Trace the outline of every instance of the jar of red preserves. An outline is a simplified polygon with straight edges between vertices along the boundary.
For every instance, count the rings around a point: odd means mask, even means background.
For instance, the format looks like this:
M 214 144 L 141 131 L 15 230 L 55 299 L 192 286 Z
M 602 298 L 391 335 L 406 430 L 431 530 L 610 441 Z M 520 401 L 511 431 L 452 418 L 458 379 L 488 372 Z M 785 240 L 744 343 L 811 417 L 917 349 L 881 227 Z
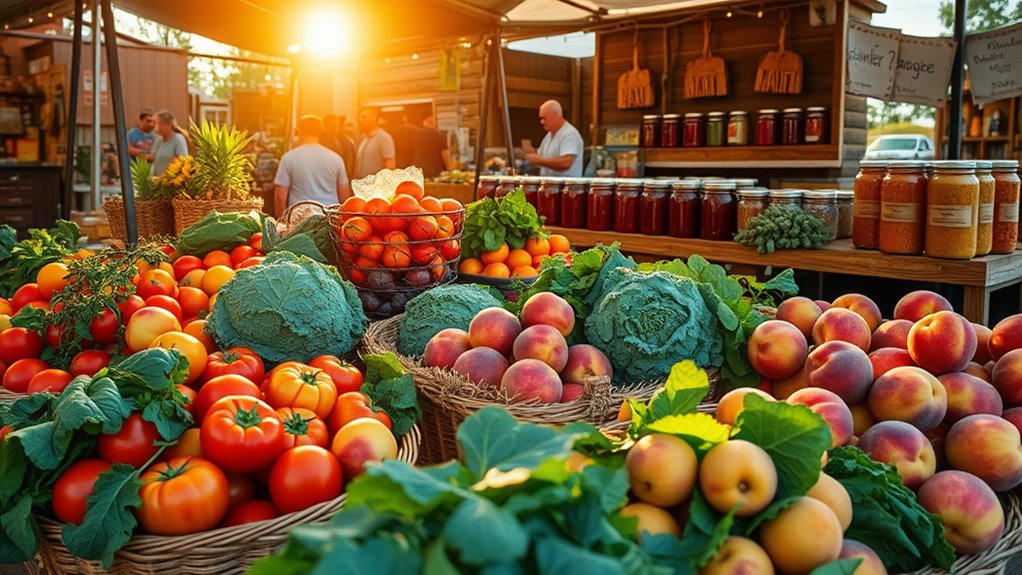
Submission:
M 778 116 L 779 112 L 775 109 L 761 109 L 759 113 L 756 125 L 756 139 L 757 145 L 766 146 L 772 146 L 777 144 L 778 140 L 778 126 L 779 128 Z
M 657 115 L 644 115 L 642 119 L 641 130 L 641 143 L 643 148 L 655 148 L 660 146 L 661 116 Z
M 561 193 L 561 226 L 573 228 L 585 228 L 586 222 L 588 180 L 583 178 L 566 178 Z
M 704 114 L 700 113 L 686 113 L 684 119 L 684 130 L 683 147 L 701 147 L 705 145 L 706 135 L 706 122 Z
M 668 234 L 674 237 L 685 238 L 691 238 L 699 236 L 700 212 L 700 192 L 702 184 L 700 180 L 687 179 L 673 182 L 671 186 L 671 192 L 670 207 L 668 213 Z
M 614 226 L 615 182 L 612 178 L 591 179 L 587 203 L 587 227 L 592 230 L 603 231 L 611 230 Z
M 804 123 L 803 112 L 801 108 L 787 108 L 783 110 L 782 127 L 782 135 L 781 142 L 785 145 L 798 145 L 804 143 Z
M 511 176 L 502 176 L 498 178 L 498 184 L 493 197 L 499 198 L 503 197 L 515 190 L 519 184 L 519 178 Z
M 640 203 L 643 186 L 642 180 L 630 179 L 622 179 L 617 181 L 615 193 L 615 219 L 614 230 L 623 233 L 638 233 L 640 228 Z
M 661 127 L 660 147 L 669 148 L 678 147 L 679 143 L 679 138 L 680 114 L 666 114 L 662 116 Z
M 498 184 L 498 177 L 486 175 L 479 177 L 477 189 L 477 198 L 494 197 Z
M 735 233 L 737 224 L 737 203 L 734 197 L 736 187 L 733 181 L 721 180 L 704 182 L 703 187 L 703 197 L 701 205 L 701 229 L 700 234 L 703 239 L 722 241 L 731 241 Z
M 560 225 L 562 179 L 558 178 L 542 178 L 537 194 L 537 209 L 538 215 L 545 218 L 545 225 Z
M 670 181 L 662 180 L 646 180 L 643 185 L 643 191 L 640 203 L 640 229 L 642 234 L 651 235 L 663 235 L 667 234 Z
M 538 207 L 538 191 L 541 179 L 537 177 L 522 177 L 519 181 L 525 195 L 526 201 L 534 207 Z

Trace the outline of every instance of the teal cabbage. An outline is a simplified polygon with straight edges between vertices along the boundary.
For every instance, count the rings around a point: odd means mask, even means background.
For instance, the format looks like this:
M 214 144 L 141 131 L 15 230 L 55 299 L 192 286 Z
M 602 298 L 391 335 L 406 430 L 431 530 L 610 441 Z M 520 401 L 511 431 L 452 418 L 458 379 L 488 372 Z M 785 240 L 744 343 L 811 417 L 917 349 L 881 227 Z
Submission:
M 449 328 L 468 329 L 468 325 L 476 314 L 483 309 L 491 307 L 503 307 L 504 302 L 488 288 L 467 284 L 450 284 L 428 290 L 410 300 L 400 321 L 398 340 L 398 349 L 403 355 L 413 356 L 422 354 L 428 341 L 439 331 Z

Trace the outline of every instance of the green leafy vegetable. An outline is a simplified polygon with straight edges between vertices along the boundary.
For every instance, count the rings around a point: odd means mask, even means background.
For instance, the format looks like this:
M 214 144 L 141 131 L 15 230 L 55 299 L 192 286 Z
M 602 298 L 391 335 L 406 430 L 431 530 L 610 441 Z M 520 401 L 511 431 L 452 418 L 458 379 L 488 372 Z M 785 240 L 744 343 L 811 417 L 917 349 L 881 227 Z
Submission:
M 228 251 L 237 246 L 246 243 L 254 233 L 261 231 L 262 227 L 261 217 L 257 212 L 241 213 L 222 213 L 213 211 L 181 232 L 176 246 L 179 253 L 201 257 L 214 250 L 223 250 Z
M 74 222 L 58 219 L 53 229 L 30 229 L 28 238 L 19 242 L 16 238 L 16 231 L 8 225 L 0 225 L 0 297 L 9 298 L 18 288 L 27 283 L 34 282 L 39 270 L 48 263 L 60 260 L 78 249 L 77 244 L 80 237 L 80 230 Z
M 386 411 L 392 420 L 393 432 L 398 438 L 408 432 L 421 417 L 421 409 L 418 403 L 413 374 L 407 372 L 392 353 L 386 354 L 368 354 L 363 357 L 367 369 L 361 391 L 370 397 L 374 408 Z
M 500 307 L 504 305 L 503 298 L 484 287 L 470 284 L 449 284 L 427 290 L 409 301 L 401 317 L 396 348 L 403 354 L 409 356 L 422 355 L 427 343 L 436 333 L 448 328 L 467 330 L 470 322 L 478 312 L 489 307 Z
M 860 558 L 852 559 L 841 559 L 830 562 L 820 566 L 813 570 L 809 575 L 854 575 L 854 574 L 863 560 Z
M 122 464 L 116 464 L 107 471 L 100 474 L 88 499 L 86 513 L 80 525 L 66 524 L 62 529 L 62 538 L 69 551 L 80 557 L 87 559 L 101 560 L 104 566 L 109 567 L 113 562 L 113 556 L 116 551 L 128 542 L 137 522 L 131 511 L 142 503 L 138 492 L 142 484 L 139 478 L 140 469 Z
M 505 242 L 513 249 L 522 248 L 527 240 L 542 231 L 542 224 L 535 208 L 526 201 L 524 192 L 520 188 L 501 198 L 484 198 L 466 206 L 466 212 L 462 235 L 462 252 L 465 257 L 476 257 L 483 252 L 497 249 Z
M 277 221 L 270 217 L 263 218 L 262 227 L 262 245 L 264 253 L 269 253 L 273 251 L 287 251 L 310 258 L 321 263 L 335 263 L 335 253 L 329 234 L 330 227 L 325 215 L 321 213 L 312 213 L 301 221 L 284 236 L 280 236 L 276 231 Z
M 746 246 L 755 247 L 758 253 L 772 253 L 778 249 L 815 249 L 831 240 L 831 230 L 818 218 L 800 209 L 777 205 L 769 207 L 760 214 L 751 218 L 745 229 L 736 234 L 735 241 Z

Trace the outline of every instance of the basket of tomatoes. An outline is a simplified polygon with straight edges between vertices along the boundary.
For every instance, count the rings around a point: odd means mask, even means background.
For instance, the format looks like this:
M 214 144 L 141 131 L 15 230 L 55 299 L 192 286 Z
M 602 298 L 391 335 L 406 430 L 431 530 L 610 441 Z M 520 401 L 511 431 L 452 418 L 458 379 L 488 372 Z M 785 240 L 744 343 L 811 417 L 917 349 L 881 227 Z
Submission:
M 398 185 L 393 196 L 365 198 L 354 195 L 342 204 L 325 209 L 330 225 L 330 234 L 342 276 L 356 286 L 366 314 L 370 319 L 386 319 L 402 312 L 407 302 L 427 289 L 453 281 L 456 277 L 461 251 L 460 241 L 465 211 L 459 201 L 424 196 L 422 187 L 415 182 L 405 181 Z

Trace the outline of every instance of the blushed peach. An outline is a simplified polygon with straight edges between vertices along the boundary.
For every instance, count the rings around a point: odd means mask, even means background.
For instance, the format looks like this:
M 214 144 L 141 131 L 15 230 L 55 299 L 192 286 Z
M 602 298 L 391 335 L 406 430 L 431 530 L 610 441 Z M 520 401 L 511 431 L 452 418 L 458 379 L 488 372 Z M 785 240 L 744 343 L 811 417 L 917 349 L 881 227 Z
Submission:
M 848 309 L 856 313 L 865 320 L 871 332 L 875 331 L 880 325 L 882 321 L 882 316 L 879 308 L 873 300 L 861 294 L 853 293 L 840 296 L 832 302 L 832 307 Z
M 509 365 L 507 359 L 497 351 L 487 347 L 476 347 L 462 354 L 455 362 L 452 369 L 463 376 L 468 380 L 475 383 L 484 388 L 499 386 L 502 378 Z
M 894 465 L 904 484 L 911 489 L 916 489 L 926 480 L 933 476 L 936 470 L 936 456 L 930 441 L 916 427 L 901 421 L 881 421 L 865 432 L 859 439 L 858 447 L 876 461 Z
M 1000 417 L 986 414 L 979 414 L 966 417 L 954 424 L 947 433 L 945 449 L 949 465 L 953 468 L 975 474 L 997 492 L 1010 490 L 1022 483 L 1022 440 L 1018 429 L 1010 422 Z
M 425 347 L 423 358 L 423 364 L 429 367 L 452 368 L 459 356 L 471 349 L 468 334 L 465 330 L 454 328 L 449 328 L 440 331 L 429 340 Z
M 1014 407 L 1005 410 L 1000 416 L 1014 425 L 1022 435 L 1022 407 Z
M 870 410 L 877 419 L 903 421 L 925 431 L 941 423 L 947 413 L 947 394 L 945 388 L 935 376 L 917 367 L 898 367 L 889 371 L 875 381 L 870 390 L 868 402 Z
M 916 366 L 907 350 L 898 348 L 880 348 L 868 354 L 873 368 L 873 378 L 877 379 L 892 369 L 897 367 Z
M 1022 406 L 1022 349 L 1009 351 L 998 359 L 993 370 L 991 381 L 1003 399 L 1005 406 L 1010 407 Z
M 807 339 L 811 338 L 813 327 L 823 311 L 816 303 L 806 297 L 797 296 L 787 299 L 778 306 L 775 319 L 789 322 L 799 329 Z
M 867 402 L 849 405 L 849 409 L 853 419 L 853 435 L 859 437 L 875 424 L 878 422 L 870 411 Z
M 695 452 L 685 440 L 672 435 L 654 433 L 642 437 L 629 449 L 625 459 L 625 467 L 628 471 L 629 483 L 633 494 L 644 502 L 663 507 L 671 507 L 686 501 L 691 495 L 698 478 L 698 460 Z
M 804 366 L 808 350 L 808 345 L 802 332 L 793 324 L 779 320 L 769 320 L 757 326 L 749 338 L 747 346 L 749 361 L 754 370 L 762 376 L 771 379 L 784 379 L 792 376 Z
M 786 399 L 786 403 L 806 405 L 815 413 L 821 416 L 830 428 L 832 437 L 832 447 L 838 447 L 846 445 L 850 442 L 853 434 L 854 422 L 852 414 L 846 403 L 834 393 L 818 387 L 809 387 L 795 392 Z
M 513 356 L 516 361 L 527 359 L 535 359 L 547 364 L 557 373 L 566 367 L 569 352 L 567 343 L 563 335 L 554 327 L 543 324 L 537 324 L 524 329 L 515 340 L 513 346 Z
M 944 526 L 944 532 L 947 540 L 958 553 L 970 555 L 980 553 L 992 547 L 1002 536 L 1005 524 L 1004 512 L 995 492 L 979 478 L 967 472 L 950 470 L 938 473 L 924 483 L 918 493 L 918 502 L 926 510 L 939 516 Z
M 733 535 L 726 538 L 720 548 L 707 564 L 699 569 L 698 575 L 774 575 L 774 570 L 770 558 L 760 545 L 754 541 L 737 535 Z
M 510 398 L 513 403 L 522 402 L 534 399 L 544 403 L 554 403 L 559 402 L 563 393 L 563 385 L 556 371 L 544 362 L 534 359 L 525 359 L 512 364 L 504 373 L 499 384 Z
M 643 534 L 658 535 L 668 534 L 680 537 L 682 532 L 678 522 L 666 511 L 658 507 L 645 503 L 631 503 L 620 510 L 620 515 L 624 517 L 637 517 L 637 539 L 642 542 Z
M 963 372 L 978 378 L 988 383 L 991 383 L 991 373 L 981 364 L 974 362 L 970 362 L 963 370 Z
M 757 395 L 768 401 L 774 401 L 774 397 L 757 388 L 747 387 L 737 388 L 725 394 L 719 401 L 715 411 L 715 418 L 720 422 L 729 425 L 733 425 L 744 408 L 745 397 L 750 394 Z
M 785 399 L 797 390 L 805 388 L 809 386 L 807 373 L 805 367 L 793 376 L 783 380 L 772 381 L 770 387 L 770 393 L 777 399 L 781 400 Z
M 482 310 L 471 320 L 468 331 L 470 343 L 474 347 L 488 347 L 495 350 L 504 356 L 510 355 L 515 341 L 522 330 L 521 324 L 515 316 L 503 308 L 491 307 Z
M 843 531 L 848 529 L 853 519 L 853 508 L 850 496 L 840 482 L 825 473 L 821 472 L 815 485 L 807 492 L 806 496 L 819 500 L 830 508 L 838 519 Z
M 839 555 L 839 559 L 862 559 L 862 561 L 852 575 L 888 575 L 886 568 L 879 556 L 871 548 L 864 544 L 854 540 L 844 539 L 841 551 Z
M 699 465 L 699 486 L 708 504 L 719 512 L 725 513 L 737 506 L 736 517 L 752 517 L 767 507 L 773 499 L 778 485 L 777 471 L 769 454 L 756 444 L 741 439 L 731 439 L 712 447 L 703 458 Z
M 977 349 L 971 361 L 981 365 L 993 359 L 989 350 L 989 339 L 993 331 L 984 325 L 972 322 L 972 326 L 977 336 Z
M 560 403 L 566 403 L 574 401 L 580 398 L 584 392 L 584 387 L 582 384 L 574 383 L 564 383 L 562 387 L 562 393 Z
M 904 319 L 913 322 L 917 321 L 928 315 L 941 311 L 953 311 L 953 307 L 946 298 L 934 292 L 925 290 L 919 290 L 908 293 L 899 300 L 894 309 L 894 319 Z
M 821 310 L 821 312 L 825 312 L 833 306 L 830 302 L 823 300 L 812 300 Z
M 907 320 L 893 320 L 882 323 L 873 333 L 871 339 L 871 352 L 883 348 L 894 348 L 907 349 L 907 337 L 913 323 Z
M 853 311 L 843 308 L 832 307 L 823 313 L 817 321 L 813 330 L 813 341 L 817 345 L 832 341 L 843 341 L 851 343 L 867 353 L 870 348 L 872 331 L 864 319 Z
M 565 338 L 574 330 L 575 320 L 574 310 L 568 302 L 559 296 L 550 292 L 539 292 L 530 297 L 523 305 L 521 312 L 522 324 L 525 328 L 540 324 L 555 327 Z
M 956 372 L 943 375 L 938 378 L 947 393 L 947 412 L 944 420 L 945 424 L 950 425 L 967 416 L 981 413 L 1000 415 L 1003 410 L 1003 402 L 996 388 L 990 384 L 978 378 L 963 372 Z
M 1000 359 L 1004 355 L 1011 351 L 1018 349 L 1022 349 L 1022 314 L 1015 314 L 1004 319 L 997 323 L 991 331 L 988 342 L 988 349 L 991 359 L 995 361 Z
M 927 316 L 916 322 L 908 334 L 908 351 L 917 365 L 935 375 L 960 371 L 967 365 L 974 355 L 977 347 L 976 332 L 965 318 L 953 312 L 941 311 Z
M 809 386 L 821 387 L 835 393 L 848 404 L 857 403 L 865 399 L 873 382 L 873 371 L 870 359 L 862 349 L 846 341 L 830 341 L 817 346 L 808 356 L 806 363 L 806 380 Z M 857 321 L 863 321 L 856 316 Z
M 566 383 L 584 383 L 589 377 L 613 377 L 613 371 L 610 361 L 603 352 L 594 346 L 587 344 L 578 344 L 568 347 L 568 358 L 565 366 L 560 373 L 562 380 Z

